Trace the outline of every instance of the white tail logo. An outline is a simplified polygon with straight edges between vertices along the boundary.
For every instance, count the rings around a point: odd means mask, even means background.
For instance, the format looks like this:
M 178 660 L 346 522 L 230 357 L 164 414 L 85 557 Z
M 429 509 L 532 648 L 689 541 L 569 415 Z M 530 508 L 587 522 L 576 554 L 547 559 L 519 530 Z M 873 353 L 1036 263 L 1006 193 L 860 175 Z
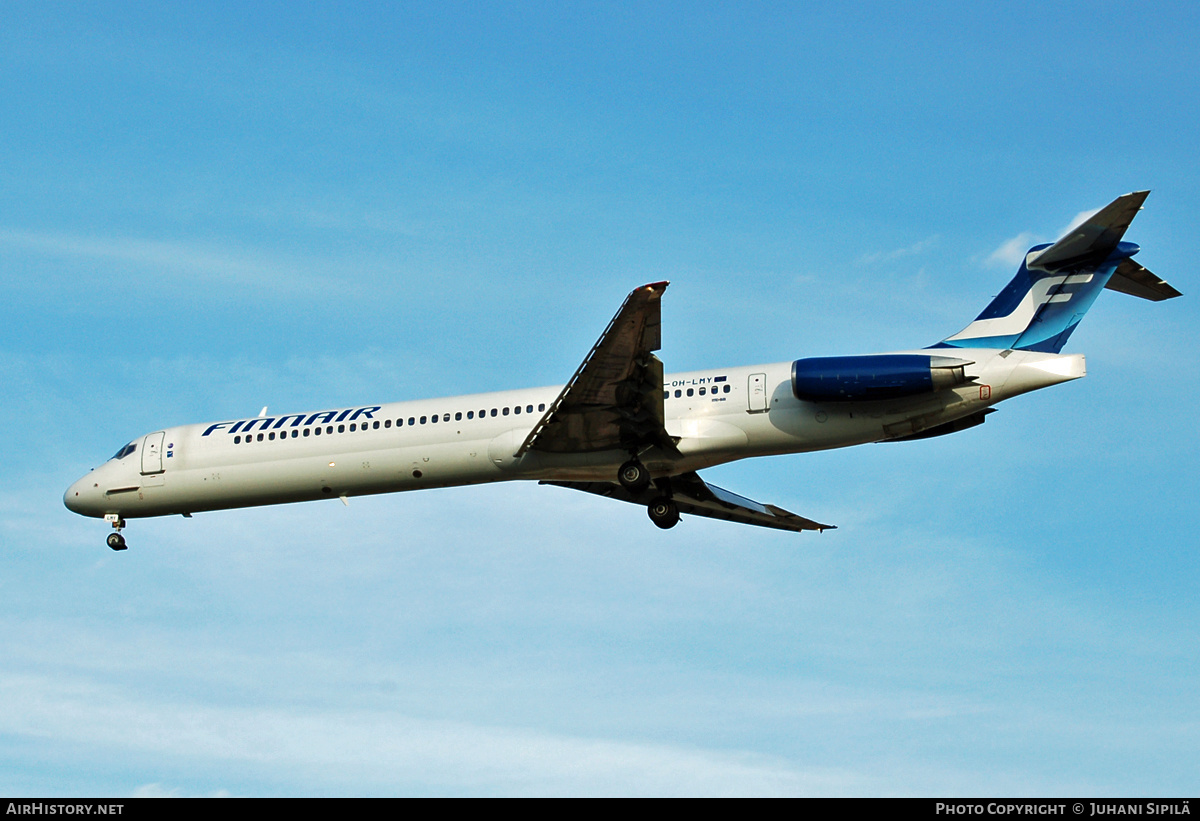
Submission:
M 1070 301 L 1075 292 L 1060 291 L 1051 295 L 1051 291 L 1062 285 L 1066 286 L 1082 284 L 1092 281 L 1094 274 L 1089 273 L 1063 276 L 1050 276 L 1037 280 L 1018 305 L 1007 316 L 976 320 L 960 332 L 948 338 L 948 341 L 989 337 L 999 337 L 1019 335 L 1025 331 L 1042 305 L 1052 303 L 1064 303 Z

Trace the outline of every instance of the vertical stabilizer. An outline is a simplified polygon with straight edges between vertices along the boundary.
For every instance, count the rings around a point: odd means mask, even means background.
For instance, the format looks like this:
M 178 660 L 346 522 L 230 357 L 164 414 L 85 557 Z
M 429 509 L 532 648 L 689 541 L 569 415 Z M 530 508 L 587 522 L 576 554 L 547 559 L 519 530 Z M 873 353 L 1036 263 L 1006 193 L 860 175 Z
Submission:
M 1122 273 L 1139 268 L 1129 259 L 1140 250 L 1136 244 L 1121 241 L 1124 234 L 1149 192 L 1142 191 L 1123 195 L 1071 230 L 1055 243 L 1036 246 L 1030 249 L 1015 277 L 971 324 L 935 347 L 966 347 L 1003 348 L 1058 353 L 1101 291 L 1107 286 L 1120 267 Z M 1124 286 L 1113 289 L 1130 291 Z

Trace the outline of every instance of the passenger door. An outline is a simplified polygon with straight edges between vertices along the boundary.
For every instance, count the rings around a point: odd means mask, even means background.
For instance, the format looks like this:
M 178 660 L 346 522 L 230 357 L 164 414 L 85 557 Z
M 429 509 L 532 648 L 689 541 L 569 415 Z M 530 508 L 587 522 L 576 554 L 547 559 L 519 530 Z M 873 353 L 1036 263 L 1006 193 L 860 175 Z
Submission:
M 143 475 L 160 473 L 164 471 L 162 448 L 165 432 L 161 431 L 147 435 L 144 440 L 142 448 L 141 465 L 141 471 Z
M 769 408 L 765 373 L 757 373 L 749 375 L 748 382 L 748 412 L 753 413 L 766 412 Z

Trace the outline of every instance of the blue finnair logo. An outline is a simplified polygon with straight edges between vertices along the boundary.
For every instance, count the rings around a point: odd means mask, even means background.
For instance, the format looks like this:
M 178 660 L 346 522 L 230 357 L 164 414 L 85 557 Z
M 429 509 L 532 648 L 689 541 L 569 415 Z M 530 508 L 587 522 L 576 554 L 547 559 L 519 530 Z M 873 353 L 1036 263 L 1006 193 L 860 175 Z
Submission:
M 201 436 L 208 436 L 217 430 L 224 430 L 227 434 L 244 433 L 257 429 L 263 431 L 270 429 L 276 430 L 285 427 L 299 427 L 317 424 L 324 424 L 362 419 L 369 420 L 374 419 L 373 414 L 381 409 L 381 405 L 368 407 L 326 411 L 309 414 L 294 414 L 275 417 L 265 417 L 218 423 L 209 426 Z

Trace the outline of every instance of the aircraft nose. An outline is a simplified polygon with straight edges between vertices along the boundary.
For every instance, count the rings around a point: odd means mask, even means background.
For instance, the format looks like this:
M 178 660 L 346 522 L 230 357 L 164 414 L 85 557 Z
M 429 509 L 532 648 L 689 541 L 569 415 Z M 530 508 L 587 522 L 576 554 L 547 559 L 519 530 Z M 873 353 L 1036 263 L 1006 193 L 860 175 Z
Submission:
M 95 507 L 99 495 L 91 472 L 71 485 L 64 494 L 64 505 L 70 510 L 81 515 L 94 516 L 103 516 L 102 512 L 98 513 Z

